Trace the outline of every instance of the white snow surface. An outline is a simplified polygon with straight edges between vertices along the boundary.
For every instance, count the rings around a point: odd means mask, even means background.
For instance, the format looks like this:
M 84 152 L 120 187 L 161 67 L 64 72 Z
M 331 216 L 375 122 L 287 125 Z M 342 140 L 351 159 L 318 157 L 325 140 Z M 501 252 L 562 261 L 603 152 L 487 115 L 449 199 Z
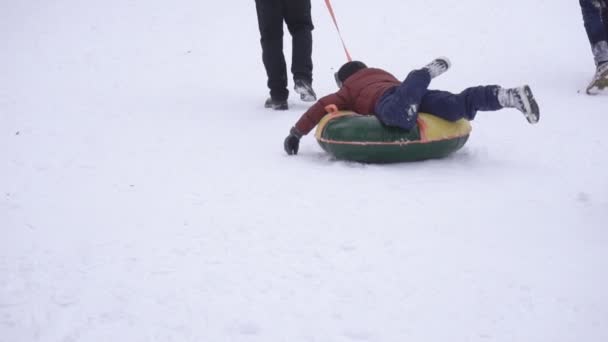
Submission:
M 432 82 L 432 87 L 456 92 L 477 84 L 531 85 L 541 108 L 541 123 L 532 127 L 516 109 L 478 113 L 468 145 L 447 159 L 390 165 L 367 165 L 333 160 L 318 146 L 312 134 L 303 138 L 299 156 L 286 156 L 281 145 L 290 128 L 309 106 L 292 93 L 289 112 L 277 112 L 262 108 L 267 94 L 254 1 L 130 0 L 1 1 L 0 7 L 0 341 L 209 341 L 372 342 L 444 341 L 608 341 L 608 96 L 586 96 L 584 90 L 593 73 L 593 62 L 577 1 L 387 0 L 380 1 L 332 0 L 344 38 L 354 58 L 387 69 L 399 77 L 443 54 L 452 59 L 452 69 Z M 320 95 L 335 91 L 333 73 L 346 59 L 324 1 L 313 1 L 315 88 Z M 289 35 L 285 36 L 285 53 L 291 59 Z

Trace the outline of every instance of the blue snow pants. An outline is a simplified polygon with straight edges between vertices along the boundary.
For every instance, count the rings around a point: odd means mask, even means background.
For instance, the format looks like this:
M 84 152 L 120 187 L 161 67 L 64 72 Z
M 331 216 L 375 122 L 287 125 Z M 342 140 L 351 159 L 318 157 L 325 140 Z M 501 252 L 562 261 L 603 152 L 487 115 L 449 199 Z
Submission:
M 388 126 L 393 126 L 408 130 L 415 127 L 418 112 L 423 112 L 431 114 L 452 122 L 464 118 L 472 121 L 478 111 L 494 111 L 502 108 L 498 101 L 497 94 L 499 86 L 493 85 L 467 88 L 459 94 L 454 94 L 446 91 L 428 90 L 431 79 L 429 72 L 425 69 L 419 69 L 410 72 L 402 84 L 386 91 L 378 101 L 375 107 L 375 114 L 382 123 Z
M 586 32 L 591 45 L 593 46 L 601 41 L 608 41 L 608 1 L 604 0 L 579 0 L 582 12 L 583 20 Z

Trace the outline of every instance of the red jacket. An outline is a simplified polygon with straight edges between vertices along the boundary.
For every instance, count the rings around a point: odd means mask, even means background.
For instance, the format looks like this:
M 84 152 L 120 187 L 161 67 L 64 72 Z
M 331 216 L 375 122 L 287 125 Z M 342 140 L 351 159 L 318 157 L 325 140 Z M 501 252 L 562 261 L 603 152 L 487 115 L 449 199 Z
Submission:
M 332 104 L 337 106 L 338 110 L 351 110 L 358 113 L 368 115 L 373 115 L 376 104 L 382 95 L 389 89 L 402 83 L 391 74 L 383 70 L 374 68 L 367 68 L 358 71 L 349 77 L 338 92 L 328 95 L 320 99 L 304 113 L 295 125 L 298 131 L 304 135 L 309 133 L 321 120 L 327 114 L 325 107 Z

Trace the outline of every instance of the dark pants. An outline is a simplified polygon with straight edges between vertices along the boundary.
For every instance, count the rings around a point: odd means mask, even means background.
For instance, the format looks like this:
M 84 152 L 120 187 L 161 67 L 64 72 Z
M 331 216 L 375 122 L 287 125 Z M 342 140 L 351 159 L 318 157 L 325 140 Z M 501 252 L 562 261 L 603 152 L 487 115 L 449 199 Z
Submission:
M 272 98 L 278 100 L 284 100 L 288 98 L 286 64 L 283 52 L 283 22 L 285 22 L 292 37 L 292 60 L 291 69 L 294 79 L 301 79 L 312 83 L 312 32 L 314 28 L 311 17 L 311 0 L 256 0 L 256 5 L 259 28 L 261 36 L 262 56 L 268 79 L 268 86 Z
M 498 101 L 497 94 L 499 87 L 495 85 L 474 87 L 468 88 L 459 94 L 454 94 L 445 91 L 427 90 L 432 78 L 426 69 L 411 71 L 402 84 L 387 91 L 380 99 L 376 105 L 375 112 L 379 120 L 386 125 L 398 127 L 408 130 L 416 126 L 417 112 L 426 112 L 450 121 L 456 121 L 462 118 L 473 120 L 477 111 L 494 111 L 502 108 Z
M 608 41 L 608 1 L 604 0 L 583 0 L 579 0 L 582 12 L 584 24 L 589 40 L 592 46 L 601 41 Z

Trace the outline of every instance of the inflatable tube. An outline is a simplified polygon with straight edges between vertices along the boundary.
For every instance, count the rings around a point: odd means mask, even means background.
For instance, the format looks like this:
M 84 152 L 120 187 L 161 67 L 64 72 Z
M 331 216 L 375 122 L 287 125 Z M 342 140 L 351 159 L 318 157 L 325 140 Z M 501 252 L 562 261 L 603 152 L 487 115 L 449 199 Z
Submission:
M 385 126 L 373 115 L 362 115 L 352 112 L 342 111 L 327 114 L 318 125 L 315 136 L 319 144 L 324 150 L 338 159 L 369 163 L 388 163 L 414 161 L 444 157 L 460 149 L 466 142 L 471 131 L 471 124 L 465 118 L 453 123 L 426 113 L 420 113 L 418 119 L 418 125 L 413 129 L 409 131 L 394 127 Z

